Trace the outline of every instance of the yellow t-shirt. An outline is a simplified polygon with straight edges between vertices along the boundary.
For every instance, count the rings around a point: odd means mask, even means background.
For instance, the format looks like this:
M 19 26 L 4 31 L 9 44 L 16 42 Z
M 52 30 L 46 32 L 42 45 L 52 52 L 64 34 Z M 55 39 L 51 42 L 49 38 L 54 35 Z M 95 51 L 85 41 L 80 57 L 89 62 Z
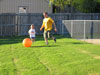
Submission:
M 54 20 L 49 17 L 48 18 L 44 18 L 43 22 L 43 26 L 46 32 L 47 31 L 52 30 L 52 25 L 54 22 Z

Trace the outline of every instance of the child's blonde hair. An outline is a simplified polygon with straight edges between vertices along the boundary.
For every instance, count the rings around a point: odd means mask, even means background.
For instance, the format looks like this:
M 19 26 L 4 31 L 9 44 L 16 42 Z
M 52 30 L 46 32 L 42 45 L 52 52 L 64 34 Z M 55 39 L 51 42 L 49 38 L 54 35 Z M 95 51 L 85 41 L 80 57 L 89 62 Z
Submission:
M 32 28 L 33 27 L 34 29 L 34 24 L 31 24 L 30 28 Z

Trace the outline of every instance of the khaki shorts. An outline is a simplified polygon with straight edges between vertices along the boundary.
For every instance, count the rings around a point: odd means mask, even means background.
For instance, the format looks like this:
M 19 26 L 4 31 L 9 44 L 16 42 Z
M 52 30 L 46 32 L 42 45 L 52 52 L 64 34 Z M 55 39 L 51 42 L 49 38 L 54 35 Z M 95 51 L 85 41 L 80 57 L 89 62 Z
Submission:
M 45 31 L 45 29 L 43 34 L 45 39 L 46 38 L 49 37 L 47 38 L 52 38 L 53 34 L 53 32 L 51 31 Z

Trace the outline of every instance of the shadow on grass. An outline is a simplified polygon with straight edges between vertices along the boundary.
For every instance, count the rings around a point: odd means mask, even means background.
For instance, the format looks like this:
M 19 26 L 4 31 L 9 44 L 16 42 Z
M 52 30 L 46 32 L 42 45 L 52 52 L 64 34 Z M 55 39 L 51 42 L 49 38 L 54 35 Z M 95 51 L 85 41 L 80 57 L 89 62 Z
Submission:
M 86 44 L 90 44 L 86 42 L 57 42 L 61 44 L 66 44 L 66 45 L 70 44 L 79 45 Z
M 22 41 L 16 40 L 5 39 L 7 40 L 2 39 L 4 40 L 0 40 L 0 45 L 11 44 L 20 43 Z
M 87 44 L 89 43 L 84 43 L 76 42 L 71 43 L 74 44 L 78 44 L 76 45 L 81 44 Z
M 28 36 L 0 36 L 0 45 L 10 44 L 21 43 L 22 43 L 23 39 L 28 38 L 30 37 Z M 39 41 L 44 41 L 44 40 L 43 36 L 36 36 L 36 39 L 34 40 Z M 55 36 L 57 39 L 66 38 L 60 35 L 55 35 Z M 51 40 L 50 38 L 49 40 Z M 47 47 L 48 47 L 48 46 L 47 45 Z
M 4 37 L 0 37 L 0 45 L 10 44 L 21 43 L 22 42 L 24 37 L 15 36 L 11 37 L 10 36 L 6 36 Z
M 30 37 L 28 36 L 13 36 L 11 37 L 0 37 L 0 45 L 11 44 L 22 43 L 23 39 L 28 38 Z M 76 45 L 81 44 L 87 44 L 89 43 L 77 42 L 73 42 L 75 41 L 71 42 L 65 41 L 66 42 L 62 41 L 64 42 L 56 42 L 62 44 L 66 43 L 66 45 L 69 44 L 78 44 Z M 37 36 L 35 40 L 38 41 L 44 41 L 44 40 L 43 36 Z M 57 47 L 59 45 L 47 45 L 49 46 L 43 45 L 45 46 L 32 46 L 35 47 Z M 68 38 L 68 37 L 60 35 L 56 35 L 54 36 L 58 39 Z M 49 40 L 51 40 L 50 38 Z
M 73 43 L 71 44 L 78 45 L 83 45 L 87 44 L 87 45 L 91 43 Z
M 40 46 L 30 46 L 33 48 L 45 47 L 58 47 L 60 45 L 44 45 Z
M 70 37 L 66 35 L 67 36 L 61 35 L 52 35 L 57 38 L 55 39 L 61 39 L 66 38 L 70 38 Z M 36 39 L 36 41 L 41 41 L 42 40 L 43 42 L 44 38 L 42 34 L 41 36 L 37 36 Z M 48 38 L 48 40 L 52 40 L 52 38 Z

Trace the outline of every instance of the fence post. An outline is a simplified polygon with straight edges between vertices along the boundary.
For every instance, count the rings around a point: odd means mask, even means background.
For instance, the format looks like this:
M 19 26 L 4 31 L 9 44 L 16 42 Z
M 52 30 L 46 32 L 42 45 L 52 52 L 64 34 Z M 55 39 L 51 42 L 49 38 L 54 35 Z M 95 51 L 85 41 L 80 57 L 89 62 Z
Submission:
M 18 18 L 17 19 L 18 23 L 17 27 L 18 25 L 18 36 L 20 36 L 21 32 L 21 28 L 20 30 L 21 26 L 21 14 L 18 14 Z
M 61 15 L 60 16 L 60 33 L 58 34 L 61 34 L 61 28 L 62 24 Z
M 17 37 L 18 35 L 18 14 L 14 15 L 16 16 L 15 23 L 15 30 Z
M 62 36 L 63 34 L 64 30 L 63 32 L 64 28 L 65 21 L 63 19 L 62 28 Z
M 71 20 L 71 37 L 73 37 L 73 20 Z
M 0 35 L 3 36 L 2 33 L 2 24 L 1 26 L 1 34 Z
M 86 20 L 84 20 L 84 40 L 86 36 Z

